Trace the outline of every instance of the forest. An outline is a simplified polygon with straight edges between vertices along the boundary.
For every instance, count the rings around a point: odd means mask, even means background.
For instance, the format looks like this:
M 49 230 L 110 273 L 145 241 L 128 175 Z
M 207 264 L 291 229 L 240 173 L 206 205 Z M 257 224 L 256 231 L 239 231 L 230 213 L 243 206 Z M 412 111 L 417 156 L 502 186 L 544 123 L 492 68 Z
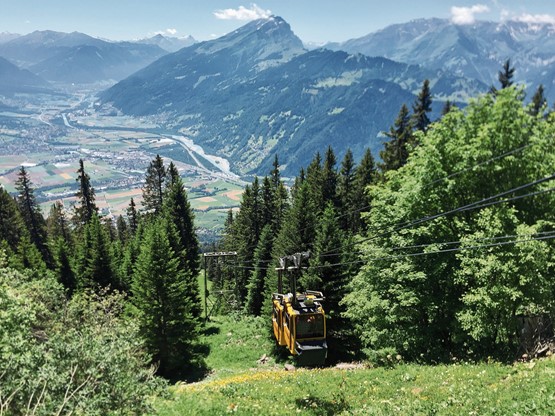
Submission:
M 299 286 L 324 292 L 330 363 L 356 360 L 384 366 L 393 359 L 426 364 L 446 363 L 455 359 L 512 361 L 533 351 L 540 341 L 553 335 L 555 311 L 554 265 L 555 207 L 555 116 L 549 109 L 540 88 L 528 103 L 521 87 L 511 84 L 512 69 L 507 66 L 500 74 L 501 88 L 477 98 L 463 109 L 447 103 L 439 120 L 430 121 L 432 94 L 427 80 L 411 109 L 404 104 L 389 131 L 378 161 L 368 150 L 358 164 L 349 151 L 339 163 L 331 146 L 300 171 L 289 188 L 281 177 L 279 155 L 267 176 L 255 179 L 245 187 L 239 212 L 229 211 L 222 240 L 205 251 L 236 251 L 235 261 L 210 263 L 208 273 L 212 289 L 233 291 L 235 303 L 221 305 L 216 312 L 238 320 L 253 316 L 271 316 L 271 294 L 277 290 L 276 259 L 298 252 L 311 252 Z M 141 207 L 131 200 L 125 216 L 100 218 L 85 161 L 81 160 L 77 172 L 78 202 L 70 212 L 56 202 L 45 217 L 35 199 L 30 174 L 21 166 L 15 196 L 0 188 L 0 414 L 142 414 L 152 412 L 152 397 L 165 394 L 167 383 L 199 380 L 210 371 L 204 359 L 209 350 L 203 340 L 204 318 L 199 283 L 202 251 L 195 233 L 194 218 L 183 182 L 175 166 L 156 156 L 146 171 Z M 535 322 L 532 336 L 523 337 L 524 322 Z

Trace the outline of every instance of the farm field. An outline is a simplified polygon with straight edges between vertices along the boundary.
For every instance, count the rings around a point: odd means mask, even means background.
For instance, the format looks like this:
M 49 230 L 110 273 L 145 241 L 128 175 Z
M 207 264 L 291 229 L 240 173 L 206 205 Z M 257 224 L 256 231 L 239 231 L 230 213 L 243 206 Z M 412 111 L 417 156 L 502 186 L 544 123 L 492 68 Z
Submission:
M 195 215 L 200 235 L 217 233 L 221 230 L 229 209 L 238 207 L 244 183 L 237 177 L 221 170 L 209 161 L 204 154 L 195 154 L 196 146 L 188 146 L 161 131 L 153 120 L 108 114 L 99 114 L 94 109 L 94 91 L 80 91 L 65 95 L 15 96 L 6 102 L 11 108 L 0 113 L 0 184 L 11 193 L 16 193 L 15 184 L 20 166 L 25 166 L 29 172 L 35 188 L 35 194 L 46 216 L 54 200 L 60 200 L 68 210 L 75 202 L 76 182 L 79 160 L 83 159 L 86 171 L 96 192 L 97 203 L 104 216 L 117 216 L 124 213 L 132 197 L 139 206 L 142 199 L 141 189 L 147 167 L 156 154 L 160 154 L 166 163 L 173 161 L 184 180 Z

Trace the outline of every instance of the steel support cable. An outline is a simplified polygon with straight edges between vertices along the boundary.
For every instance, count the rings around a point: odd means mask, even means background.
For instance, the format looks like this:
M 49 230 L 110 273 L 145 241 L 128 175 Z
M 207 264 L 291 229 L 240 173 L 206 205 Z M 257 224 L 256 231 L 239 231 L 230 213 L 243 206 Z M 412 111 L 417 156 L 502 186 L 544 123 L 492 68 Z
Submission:
M 351 246 L 376 239 L 393 233 L 405 229 L 442 217 L 456 213 L 466 211 L 472 209 L 478 209 L 486 206 L 495 199 L 499 198 L 512 193 L 555 179 L 555 174 L 551 175 L 511 189 L 486 198 L 446 211 L 417 219 L 410 222 L 406 222 L 399 226 L 391 230 L 356 241 L 346 246 L 333 249 L 327 251 L 321 254 L 329 254 L 337 252 L 337 250 L 344 249 Z M 506 202 L 504 201 L 498 203 Z
M 536 144 L 537 143 L 530 143 L 520 147 L 506 152 L 481 162 L 477 164 L 461 170 L 457 171 L 445 176 L 426 183 L 421 186 L 425 189 L 427 187 L 446 180 L 450 179 L 463 173 L 475 170 L 475 169 L 514 154 L 522 151 Z M 361 212 L 372 207 L 369 205 L 364 207 L 349 211 L 336 217 L 338 219 L 353 214 L 357 212 Z
M 545 236 L 541 237 L 517 240 L 472 246 L 464 247 L 460 247 L 448 249 L 425 252 L 411 253 L 378 257 L 371 257 L 349 262 L 336 263 L 322 266 L 309 266 L 308 269 L 317 269 L 327 267 L 332 267 L 364 263 L 371 261 L 377 261 L 397 259 L 401 258 L 421 256 L 433 254 L 439 254 L 443 253 L 470 250 L 474 249 L 487 248 L 512 244 L 536 241 L 555 239 L 555 234 Z

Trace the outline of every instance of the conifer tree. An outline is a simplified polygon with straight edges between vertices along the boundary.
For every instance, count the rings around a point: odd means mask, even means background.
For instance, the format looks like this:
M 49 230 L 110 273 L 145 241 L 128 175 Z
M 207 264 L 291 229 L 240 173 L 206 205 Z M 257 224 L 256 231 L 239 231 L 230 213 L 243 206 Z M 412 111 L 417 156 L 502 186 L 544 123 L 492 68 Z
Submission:
M 51 255 L 47 246 L 46 223 L 40 209 L 35 197 L 30 176 L 25 167 L 21 166 L 15 186 L 19 193 L 17 199 L 18 205 L 24 221 L 30 236 L 31 241 L 39 250 L 44 260 L 48 263 L 52 263 Z
M 247 287 L 248 292 L 246 300 L 245 309 L 246 313 L 253 315 L 260 315 L 265 296 L 264 290 L 266 278 L 272 258 L 272 252 L 274 236 L 271 224 L 267 224 L 262 231 L 258 245 L 255 251 L 253 265 L 255 269 L 251 272 Z
M 110 240 L 106 230 L 101 224 L 98 216 L 95 212 L 90 220 L 85 226 L 82 232 L 82 240 L 77 259 L 76 270 L 80 280 L 78 284 L 82 287 L 102 288 L 110 286 L 113 289 L 119 289 L 113 268 L 113 261 Z
M 374 159 L 370 150 L 368 148 L 364 154 L 362 159 L 356 171 L 355 178 L 355 189 L 356 211 L 359 213 L 353 217 L 354 224 L 353 229 L 359 231 L 365 229 L 365 222 L 362 220 L 361 213 L 369 210 L 370 199 L 366 191 L 369 185 L 374 183 L 376 179 L 376 169 Z
M 71 260 L 70 248 L 66 241 L 62 236 L 58 236 L 53 241 L 53 254 L 55 262 L 55 266 L 54 269 L 59 282 L 63 285 L 66 290 L 70 298 L 77 287 L 77 280 L 73 268 Z
M 430 84 L 427 78 L 423 83 L 422 88 L 418 95 L 413 107 L 412 125 L 416 131 L 420 131 L 425 132 L 431 122 L 427 114 L 431 112 L 432 97 L 430 89 Z
M 70 225 L 68 220 L 66 214 L 63 203 L 61 201 L 57 201 L 51 206 L 48 217 L 46 221 L 47 227 L 47 233 L 50 239 L 53 241 L 60 237 L 67 243 L 69 244 L 72 238 L 71 233 Z
M 262 227 L 262 211 L 263 205 L 261 192 L 258 179 L 256 176 L 251 186 L 246 185 L 243 195 L 239 211 L 234 221 L 233 227 L 235 241 L 235 249 L 238 253 L 239 259 L 244 262 L 251 262 L 253 259 L 254 251 L 258 244 Z M 241 270 L 236 272 L 237 284 L 237 295 L 241 303 L 244 301 L 247 293 L 246 287 L 249 276 L 248 270 Z
M 505 62 L 501 71 L 498 72 L 498 79 L 501 85 L 501 89 L 504 89 L 509 87 L 513 84 L 513 80 L 512 80 L 514 76 L 515 68 L 510 66 L 510 58 L 505 61 Z
M 337 182 L 336 159 L 334 152 L 331 146 L 329 146 L 326 152 L 322 169 L 322 201 L 324 205 L 331 201 L 334 206 L 338 206 L 337 194 Z M 322 211 L 324 208 L 322 206 Z
M 357 204 L 355 190 L 356 192 L 355 179 L 356 169 L 352 151 L 348 149 L 343 159 L 338 179 L 337 193 L 338 195 L 339 207 L 341 214 L 340 219 L 339 217 L 341 229 L 345 231 L 355 231 L 354 225 L 356 222 L 353 218 L 359 214 L 356 210 Z
M 169 235 L 167 230 L 171 230 L 171 225 L 166 218 L 160 217 L 147 224 L 143 235 L 140 254 L 137 260 L 132 288 L 132 300 L 137 310 L 141 333 L 155 362 L 159 363 L 158 373 L 167 378 L 174 380 L 187 378 L 195 370 L 202 366 L 202 358 L 198 350 L 199 340 L 199 323 L 192 310 L 201 306 L 195 305 L 188 292 L 187 281 L 191 279 L 190 271 L 181 268 L 179 256 L 173 249 L 170 243 L 171 238 L 179 238 L 177 234 Z
M 157 213 L 162 210 L 165 190 L 165 184 L 168 173 L 164 165 L 163 160 L 159 155 L 157 155 L 150 163 L 146 173 L 145 183 L 142 189 L 143 197 L 143 207 L 145 211 Z
M 544 89 L 543 84 L 540 84 L 537 89 L 531 101 L 529 109 L 529 113 L 534 116 L 537 116 L 547 105 L 547 101 L 544 94 Z
M 308 186 L 310 197 L 313 203 L 313 207 L 317 210 L 318 213 L 322 211 L 324 206 L 323 193 L 323 178 L 322 169 L 321 156 L 318 151 L 307 168 L 306 173 L 306 182 Z
M 21 270 L 25 269 L 29 270 L 34 278 L 39 278 L 44 276 L 47 272 L 47 266 L 39 250 L 31 241 L 28 233 L 25 233 L 17 244 L 15 255 L 11 258 L 10 265 L 15 268 Z
M 441 115 L 444 116 L 450 112 L 453 108 L 456 108 L 456 105 L 454 104 L 449 100 L 447 100 L 446 102 L 445 100 L 444 106 L 443 106 Z
M 75 220 L 78 226 L 81 226 L 89 222 L 91 219 L 98 211 L 95 201 L 95 193 L 94 189 L 91 185 L 89 176 L 85 171 L 83 159 L 79 159 L 79 168 L 77 171 L 78 176 L 76 180 L 79 184 L 79 188 L 76 194 L 78 205 L 75 206 Z
M 169 219 L 176 227 L 182 247 L 182 252 L 184 249 L 185 263 L 185 267 L 190 271 L 193 276 L 197 276 L 200 270 L 200 249 L 198 240 L 194 228 L 194 214 L 190 205 L 183 182 L 177 171 L 172 163 L 170 166 L 170 173 L 175 172 L 171 176 L 171 183 L 169 186 L 164 206 L 165 212 L 169 217 Z
M 10 252 L 8 255 L 12 254 L 17 251 L 17 247 L 21 239 L 28 233 L 27 231 L 16 202 L 4 188 L 0 186 L 0 241 L 5 241 Z
M 391 170 L 396 170 L 405 165 L 407 161 L 409 153 L 409 147 L 412 136 L 412 130 L 408 107 L 404 104 L 403 104 L 395 121 L 395 125 L 385 134 L 392 139 L 384 144 L 384 149 L 380 152 L 380 156 L 383 162 L 380 165 L 381 171 L 384 173 Z
M 262 184 L 261 193 L 261 200 L 262 204 L 261 211 L 261 224 L 262 228 L 271 224 L 274 228 L 274 224 L 277 220 L 276 216 L 278 215 L 276 204 L 276 193 L 271 180 L 267 175 L 263 180 Z
M 122 215 L 119 215 L 116 222 L 117 238 L 122 245 L 125 245 L 128 240 L 129 236 L 128 226 L 127 223 Z
M 129 223 L 129 228 L 131 235 L 134 235 L 138 228 L 139 216 L 138 212 L 136 208 L 136 205 L 133 198 L 131 198 L 129 206 L 126 211 L 127 218 Z

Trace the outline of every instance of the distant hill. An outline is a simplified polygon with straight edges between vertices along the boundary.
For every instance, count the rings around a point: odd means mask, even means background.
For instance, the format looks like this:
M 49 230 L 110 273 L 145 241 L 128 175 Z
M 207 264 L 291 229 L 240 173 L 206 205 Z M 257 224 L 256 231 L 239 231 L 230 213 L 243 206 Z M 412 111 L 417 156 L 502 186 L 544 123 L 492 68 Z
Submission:
M 36 92 L 41 92 L 49 88 L 49 84 L 43 79 L 27 70 L 21 69 L 7 60 L 0 57 L 0 94 L 11 94 L 17 92 L 27 92 L 31 93 Z
M 241 173 L 267 173 L 275 153 L 279 154 L 287 174 L 295 174 L 311 160 L 316 151 L 324 152 L 328 144 L 332 144 L 340 158 L 349 146 L 358 157 L 368 145 L 376 152 L 382 147 L 381 131 L 389 128 L 403 103 L 412 104 L 424 79 L 430 78 L 438 109 L 444 99 L 462 102 L 488 88 L 485 84 L 437 70 L 428 70 L 382 58 L 374 58 L 320 49 L 307 51 L 285 20 L 276 16 L 252 22 L 219 39 L 199 43 L 162 58 L 102 93 L 99 99 L 105 104 L 111 104 L 127 114 L 142 115 L 156 115 L 168 128 L 179 130 L 210 151 L 229 159 L 235 171 Z
M 0 44 L 3 43 L 13 40 L 21 36 L 22 35 L 6 32 L 1 32 L 0 35 Z
M 184 47 L 188 47 L 198 42 L 192 36 L 180 37 L 170 37 L 159 34 L 152 37 L 135 41 L 133 43 L 156 45 L 168 52 L 175 52 Z
M 167 53 L 160 46 L 127 42 L 109 42 L 76 32 L 68 33 L 49 31 L 36 31 L 30 34 L 22 36 L 0 45 L 0 55 L 37 74 L 49 81 L 78 83 L 88 83 L 107 80 L 120 80 L 140 69 Z
M 479 22 L 469 25 L 455 25 L 449 19 L 418 19 L 407 23 L 393 25 L 359 38 L 340 43 L 330 43 L 325 46 L 333 50 L 342 50 L 352 53 L 360 53 L 370 56 L 383 56 L 397 61 L 420 65 L 434 69 L 445 69 L 459 75 L 479 80 L 488 85 L 498 85 L 497 74 L 506 59 L 511 59 L 511 64 L 516 68 L 515 81 L 527 84 L 530 90 L 535 90 L 541 82 L 546 88 L 546 94 L 551 102 L 555 101 L 555 86 L 553 82 L 553 64 L 555 60 L 555 26 L 551 24 L 528 23 L 512 21 L 494 22 Z

